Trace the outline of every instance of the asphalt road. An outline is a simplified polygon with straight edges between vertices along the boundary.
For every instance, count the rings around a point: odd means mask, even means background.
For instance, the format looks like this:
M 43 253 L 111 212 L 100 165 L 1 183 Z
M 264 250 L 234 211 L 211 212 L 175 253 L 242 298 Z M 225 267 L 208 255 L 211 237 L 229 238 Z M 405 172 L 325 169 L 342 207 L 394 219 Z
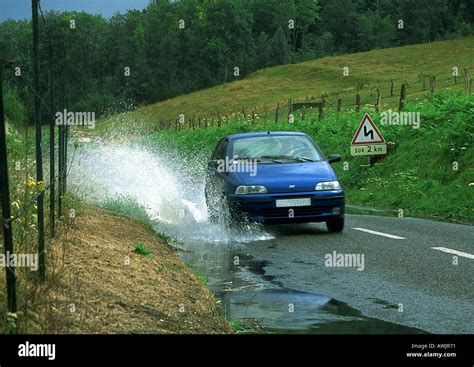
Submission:
M 275 239 L 250 243 L 245 246 L 245 251 L 256 260 L 266 262 L 265 275 L 274 277 L 274 281 L 287 289 L 324 294 L 359 310 L 366 316 L 421 329 L 433 333 L 474 333 L 474 227 L 470 226 L 416 219 L 353 215 L 347 215 L 345 231 L 339 234 L 329 234 L 323 224 L 311 224 L 272 226 L 264 227 Z M 337 254 L 355 254 L 364 259 L 363 271 L 354 267 L 327 267 L 326 255 Z M 453 255 L 452 250 L 457 251 L 457 265 Z

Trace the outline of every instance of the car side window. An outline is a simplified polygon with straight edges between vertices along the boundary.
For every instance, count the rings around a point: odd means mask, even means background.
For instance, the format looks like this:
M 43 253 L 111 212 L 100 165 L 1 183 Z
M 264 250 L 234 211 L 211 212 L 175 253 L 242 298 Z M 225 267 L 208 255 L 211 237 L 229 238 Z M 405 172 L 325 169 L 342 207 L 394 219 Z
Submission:
M 228 141 L 226 140 L 224 140 L 218 149 L 216 153 L 216 159 L 220 159 L 224 160 L 225 159 L 228 143 Z
M 224 139 L 223 139 L 221 140 L 220 140 L 215 149 L 212 155 L 212 159 L 218 159 L 218 155 L 224 142 Z

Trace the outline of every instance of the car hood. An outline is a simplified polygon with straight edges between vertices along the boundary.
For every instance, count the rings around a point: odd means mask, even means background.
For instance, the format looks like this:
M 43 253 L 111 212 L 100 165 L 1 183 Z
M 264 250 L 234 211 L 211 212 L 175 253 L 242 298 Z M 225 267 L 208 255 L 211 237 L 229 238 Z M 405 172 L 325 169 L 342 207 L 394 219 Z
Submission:
M 318 182 L 335 180 L 337 179 L 332 169 L 327 161 L 322 161 L 318 162 L 312 162 L 284 164 L 258 164 L 257 168 L 255 172 L 239 172 L 235 173 L 242 185 L 263 185 L 267 187 L 269 193 L 302 192 L 314 191 L 315 186 Z M 294 189 L 289 187 L 294 184 Z

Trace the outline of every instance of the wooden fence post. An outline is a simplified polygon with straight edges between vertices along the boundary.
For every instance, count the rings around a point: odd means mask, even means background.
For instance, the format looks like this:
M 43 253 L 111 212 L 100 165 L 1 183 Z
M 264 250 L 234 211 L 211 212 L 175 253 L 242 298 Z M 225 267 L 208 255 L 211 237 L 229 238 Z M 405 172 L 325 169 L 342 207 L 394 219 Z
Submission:
M 338 98 L 337 104 L 337 108 L 336 111 L 339 112 L 341 111 L 342 103 L 342 98 Z
M 360 96 L 358 92 L 356 95 L 356 103 L 355 101 L 356 112 L 359 112 L 360 110 Z
M 279 114 L 279 103 L 277 103 L 277 107 L 275 113 L 275 120 L 276 124 L 278 122 Z
M 401 87 L 400 96 L 399 105 L 399 109 L 397 110 L 401 111 L 403 109 L 404 105 L 404 101 L 406 97 L 406 84 L 404 83 L 402 83 Z
M 379 88 L 377 88 L 376 93 L 376 101 L 375 108 L 377 112 L 379 112 L 381 108 L 381 92 Z
M 469 91 L 469 86 L 470 82 L 469 73 L 466 67 L 465 69 L 464 67 L 463 71 L 464 85 L 464 89 L 466 93 Z
M 321 98 L 320 106 L 319 104 L 318 119 L 320 120 L 324 118 L 325 99 L 323 95 Z
M 436 78 L 435 76 L 431 76 L 430 79 L 430 92 L 431 96 L 433 93 L 434 95 L 436 82 Z
M 393 80 L 391 81 L 390 92 L 390 96 L 393 97 L 394 85 Z

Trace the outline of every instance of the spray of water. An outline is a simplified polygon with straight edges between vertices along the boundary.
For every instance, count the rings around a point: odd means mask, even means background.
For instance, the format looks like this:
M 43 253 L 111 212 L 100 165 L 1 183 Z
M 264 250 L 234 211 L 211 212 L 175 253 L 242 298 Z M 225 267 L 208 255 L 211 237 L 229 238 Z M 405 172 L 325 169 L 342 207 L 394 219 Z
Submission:
M 204 193 L 205 185 L 205 162 L 190 161 L 182 159 L 177 151 L 160 152 L 156 149 L 147 148 L 143 146 L 122 143 L 112 144 L 100 141 L 80 145 L 76 152 L 70 177 L 75 186 L 92 201 L 102 200 L 113 197 L 131 197 L 139 204 L 145 207 L 149 216 L 154 222 L 158 231 L 170 234 L 183 242 L 190 241 L 199 241 L 225 243 L 239 243 L 272 238 L 259 225 L 251 223 L 247 224 L 243 227 L 226 226 L 222 223 L 209 223 Z

